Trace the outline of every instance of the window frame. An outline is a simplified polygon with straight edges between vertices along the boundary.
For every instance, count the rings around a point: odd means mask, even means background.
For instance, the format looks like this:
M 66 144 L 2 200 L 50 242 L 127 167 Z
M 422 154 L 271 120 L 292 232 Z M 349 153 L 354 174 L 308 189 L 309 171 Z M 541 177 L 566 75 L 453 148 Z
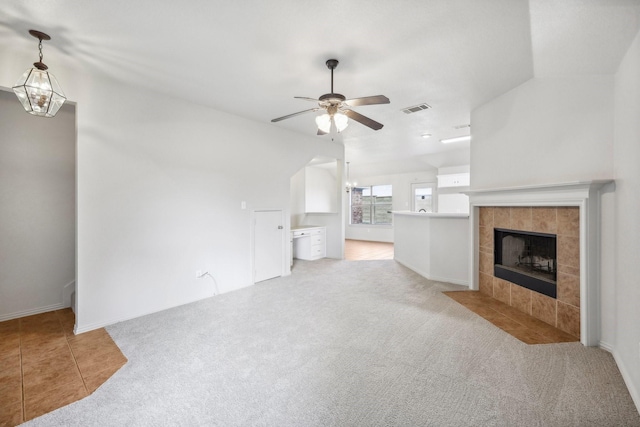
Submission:
M 431 207 L 431 212 L 426 213 L 434 213 L 438 212 L 437 208 L 438 192 L 437 182 L 433 181 L 425 181 L 423 182 L 419 182 L 411 183 L 410 197 L 411 199 L 411 212 L 417 212 L 416 207 L 416 202 L 415 198 L 417 189 L 426 188 L 431 188 L 431 196 L 432 200 Z
M 388 222 L 375 222 L 375 218 L 376 204 L 380 207 L 384 206 L 388 206 L 385 210 L 390 213 L 393 209 L 393 184 L 378 184 L 376 185 L 364 185 L 366 186 L 359 185 L 355 187 L 350 191 L 349 200 L 349 225 L 354 226 L 391 227 L 393 224 L 393 216 L 391 215 Z M 361 223 L 354 222 L 354 207 L 358 206 L 362 206 L 364 211 L 364 207 L 368 207 L 369 215 L 368 222 L 359 222 Z M 390 187 L 390 196 L 379 196 L 382 197 L 389 197 L 391 198 L 390 202 L 380 203 L 375 203 L 378 197 L 374 192 L 375 187 Z M 362 190 L 363 193 L 367 188 L 370 192 L 370 196 L 361 196 L 364 197 L 370 197 L 369 202 L 355 205 L 353 202 L 354 190 Z

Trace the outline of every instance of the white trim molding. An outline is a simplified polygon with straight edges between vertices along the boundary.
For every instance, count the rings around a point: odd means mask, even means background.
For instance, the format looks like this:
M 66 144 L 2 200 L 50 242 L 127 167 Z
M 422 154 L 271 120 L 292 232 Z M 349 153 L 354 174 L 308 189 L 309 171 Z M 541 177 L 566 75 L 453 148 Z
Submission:
M 470 197 L 471 234 L 470 275 L 470 289 L 479 290 L 479 257 L 477 244 L 479 236 L 479 207 L 495 207 L 578 206 L 580 213 L 580 338 L 584 346 L 598 346 L 600 342 L 600 209 L 602 190 L 604 186 L 613 182 L 613 180 L 595 180 L 534 186 L 512 187 L 469 191 L 464 193 Z
M 24 317 L 44 313 L 59 310 L 68 307 L 61 303 L 56 304 L 34 308 L 12 313 L 5 314 L 0 316 L 0 322 Z

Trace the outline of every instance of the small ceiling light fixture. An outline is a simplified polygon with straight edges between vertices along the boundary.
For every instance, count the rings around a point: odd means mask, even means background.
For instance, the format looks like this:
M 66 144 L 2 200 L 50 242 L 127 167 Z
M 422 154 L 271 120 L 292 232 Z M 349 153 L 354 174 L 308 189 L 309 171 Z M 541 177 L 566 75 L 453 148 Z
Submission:
M 433 135 L 428 133 L 423 133 L 422 135 L 421 133 L 421 137 L 426 139 L 431 137 Z
M 347 166 L 347 173 L 346 192 L 348 193 L 355 188 L 356 188 L 357 184 L 356 182 L 350 183 L 349 178 L 349 166 L 350 162 L 346 162 Z
M 441 139 L 440 142 L 445 143 L 452 143 L 456 142 L 469 141 L 471 138 L 470 134 L 466 136 L 463 136 L 445 139 Z
M 34 68 L 27 70 L 17 82 L 13 89 L 21 103 L 27 112 L 33 115 L 47 117 L 54 117 L 65 101 L 66 97 L 60 87 L 55 76 L 47 71 L 48 67 L 42 62 L 43 57 L 42 50 L 42 40 L 51 40 L 50 36 L 42 32 L 35 30 L 29 30 L 29 34 L 39 39 L 39 61 L 34 63 Z

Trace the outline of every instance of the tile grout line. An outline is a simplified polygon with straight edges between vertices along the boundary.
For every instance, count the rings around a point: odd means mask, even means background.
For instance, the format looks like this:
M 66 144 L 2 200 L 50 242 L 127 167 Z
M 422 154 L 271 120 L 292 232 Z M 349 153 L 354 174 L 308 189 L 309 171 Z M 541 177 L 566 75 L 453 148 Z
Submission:
M 22 418 L 21 422 L 26 422 L 26 403 L 24 385 L 24 378 L 23 357 L 22 334 L 22 321 L 23 320 L 19 319 L 18 326 L 19 345 L 20 355 L 20 360 L 21 382 L 21 394 Z
M 492 307 L 485 307 L 500 315 L 516 323 L 521 327 L 525 328 L 528 332 L 556 343 L 565 342 L 569 342 L 564 340 L 560 341 L 552 335 L 550 336 L 548 330 L 544 329 L 542 330 L 528 326 L 505 312 L 503 312 L 496 308 Z M 462 301 L 452 298 L 452 299 L 468 309 L 491 323 L 495 326 L 518 339 L 520 339 L 502 327 L 495 324 L 490 320 L 484 316 L 476 312 L 467 306 L 466 301 Z M 557 330 L 562 333 L 572 337 L 577 341 L 578 338 L 561 330 L 556 327 L 545 323 L 545 325 Z M 479 300 L 474 298 L 474 302 Z
M 79 374 L 88 397 L 90 394 L 88 388 L 86 384 L 84 376 L 77 362 L 76 356 L 73 350 L 69 341 L 67 333 L 64 328 L 62 321 L 60 318 L 60 313 L 56 310 L 56 315 L 58 319 L 60 325 L 65 337 L 66 342 L 74 362 L 74 364 Z

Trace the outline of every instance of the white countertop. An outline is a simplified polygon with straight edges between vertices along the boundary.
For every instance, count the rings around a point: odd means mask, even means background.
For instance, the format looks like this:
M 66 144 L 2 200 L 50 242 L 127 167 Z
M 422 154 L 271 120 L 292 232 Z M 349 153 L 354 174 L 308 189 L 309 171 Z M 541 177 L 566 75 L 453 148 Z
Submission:
M 430 213 L 422 212 L 400 211 L 392 211 L 393 215 L 398 215 L 415 216 L 433 218 L 469 218 L 469 214 L 465 213 Z
M 326 227 L 324 226 L 305 225 L 303 225 L 301 226 L 291 227 L 290 231 L 296 231 L 309 229 L 324 228 Z

